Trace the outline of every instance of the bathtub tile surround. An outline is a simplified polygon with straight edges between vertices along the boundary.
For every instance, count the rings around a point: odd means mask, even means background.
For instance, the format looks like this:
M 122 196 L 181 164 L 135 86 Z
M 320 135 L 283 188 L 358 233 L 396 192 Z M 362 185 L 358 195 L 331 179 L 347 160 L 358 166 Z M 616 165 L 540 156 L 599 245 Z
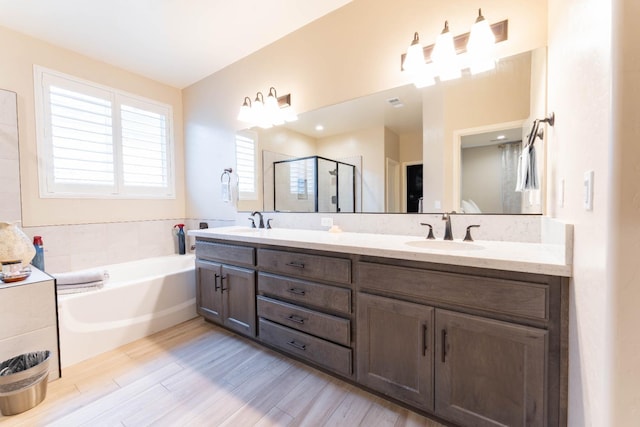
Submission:
M 0 89 L 0 208 L 0 221 L 15 222 L 21 220 L 20 180 L 19 171 L 19 156 L 17 110 L 17 96 L 15 92 Z
M 183 222 L 183 219 L 167 219 L 169 220 L 140 221 L 74 225 L 68 225 L 33 227 L 25 227 L 24 232 L 32 238 L 36 235 L 41 235 L 43 239 L 45 252 L 45 264 L 48 273 L 55 273 L 66 272 L 159 256 L 169 255 L 177 253 L 177 243 L 173 230 L 173 225 L 178 222 Z

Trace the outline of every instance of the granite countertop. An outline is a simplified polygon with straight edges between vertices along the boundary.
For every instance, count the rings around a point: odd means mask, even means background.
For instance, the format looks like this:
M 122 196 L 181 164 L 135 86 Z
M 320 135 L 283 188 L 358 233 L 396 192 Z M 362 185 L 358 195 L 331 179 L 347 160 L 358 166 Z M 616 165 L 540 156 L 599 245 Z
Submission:
M 423 236 L 415 236 L 325 231 L 296 229 L 255 229 L 235 226 L 188 231 L 188 235 L 202 238 L 223 239 L 228 241 L 275 245 L 391 258 L 512 271 L 571 277 L 572 265 L 566 262 L 565 245 L 495 241 L 485 241 L 463 242 L 459 240 L 447 242 L 441 240 L 429 241 Z

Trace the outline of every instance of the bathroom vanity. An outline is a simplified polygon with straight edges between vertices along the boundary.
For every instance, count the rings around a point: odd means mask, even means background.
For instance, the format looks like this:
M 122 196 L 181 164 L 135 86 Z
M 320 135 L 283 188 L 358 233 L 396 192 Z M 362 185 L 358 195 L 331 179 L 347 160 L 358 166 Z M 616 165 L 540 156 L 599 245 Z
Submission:
M 189 232 L 196 237 L 198 309 L 203 317 L 407 406 L 463 426 L 498 425 L 554 426 L 566 424 L 568 279 L 572 267 L 566 263 L 561 246 L 526 243 L 496 242 L 427 241 L 419 237 L 284 229 L 266 230 L 231 227 Z

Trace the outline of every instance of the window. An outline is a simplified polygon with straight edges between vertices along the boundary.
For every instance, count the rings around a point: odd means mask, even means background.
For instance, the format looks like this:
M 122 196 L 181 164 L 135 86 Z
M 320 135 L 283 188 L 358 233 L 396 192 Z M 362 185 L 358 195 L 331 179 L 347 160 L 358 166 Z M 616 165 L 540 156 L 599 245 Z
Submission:
M 256 167 L 256 144 L 257 135 L 251 132 L 236 133 L 236 163 L 238 179 L 238 198 L 241 200 L 257 200 Z
M 35 71 L 36 114 L 40 183 L 40 193 L 42 197 L 80 197 L 171 198 L 175 197 L 174 180 L 172 125 L 172 111 L 171 106 L 148 100 L 36 66 Z

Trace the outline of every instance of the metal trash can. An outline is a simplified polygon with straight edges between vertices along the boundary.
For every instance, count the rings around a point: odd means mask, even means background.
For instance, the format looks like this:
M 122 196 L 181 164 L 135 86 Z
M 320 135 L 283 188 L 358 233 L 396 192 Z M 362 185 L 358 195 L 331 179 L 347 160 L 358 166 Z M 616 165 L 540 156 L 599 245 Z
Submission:
M 0 411 L 4 415 L 13 415 L 21 413 L 34 407 L 44 400 L 47 390 L 50 355 L 50 351 L 39 351 L 20 355 L 7 360 L 0 364 Z

